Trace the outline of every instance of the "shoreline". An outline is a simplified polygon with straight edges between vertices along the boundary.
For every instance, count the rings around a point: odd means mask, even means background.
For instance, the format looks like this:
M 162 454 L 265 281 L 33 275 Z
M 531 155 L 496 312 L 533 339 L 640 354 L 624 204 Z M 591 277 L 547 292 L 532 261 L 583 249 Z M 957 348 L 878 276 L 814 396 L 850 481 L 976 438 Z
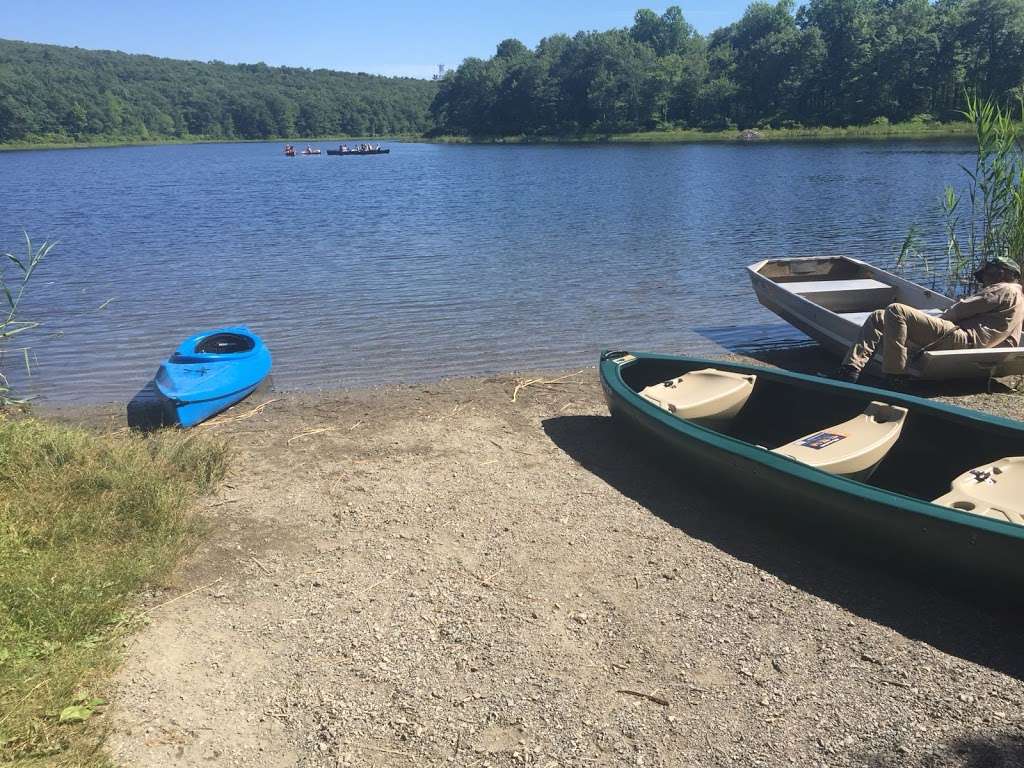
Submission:
M 447 135 L 424 139 L 425 142 L 447 144 L 673 144 L 739 142 L 752 144 L 791 141 L 886 140 L 916 140 L 968 138 L 973 136 L 973 125 L 965 122 L 927 124 L 919 123 L 900 123 L 883 126 L 850 126 L 838 127 L 758 129 L 756 138 L 744 139 L 745 131 L 734 129 L 715 131 L 689 130 L 649 131 L 615 134 L 588 134 L 570 137 L 548 136 L 512 136 L 474 137 Z
M 568 369 L 561 367 L 502 370 L 470 375 L 386 382 L 346 387 L 328 387 L 318 386 L 287 388 L 277 388 L 272 377 L 253 393 L 223 413 L 245 410 L 248 404 L 268 397 L 292 401 L 315 402 L 318 398 L 329 400 L 349 396 L 380 398 L 395 397 L 404 392 L 506 379 L 526 380 L 558 378 L 570 373 L 597 378 L 597 364 L 588 364 Z M 990 410 L 1006 417 L 1024 421 L 1024 389 L 1011 389 L 1014 382 L 1010 378 L 1003 386 L 1004 392 L 983 392 L 977 383 L 956 381 L 942 382 L 920 382 L 919 396 L 939 400 L 964 407 Z M 764 350 L 757 357 L 736 353 L 709 354 L 704 357 L 786 369 L 812 375 L 835 368 L 835 358 L 811 341 L 807 343 Z M 119 418 L 123 421 L 129 400 L 103 400 L 90 402 L 34 400 L 27 401 L 28 414 L 42 418 L 94 427 L 107 425 Z
M 447 135 L 432 137 L 403 134 L 391 136 L 339 136 L 296 138 L 236 139 L 196 137 L 147 140 L 100 140 L 93 142 L 21 142 L 0 144 L 0 152 L 14 151 L 82 149 L 161 146 L 166 145 L 287 143 L 350 141 L 361 139 L 407 143 L 487 145 L 508 144 L 579 145 L 584 144 L 682 144 L 736 142 L 751 143 L 797 141 L 890 140 L 922 141 L 926 140 L 965 138 L 973 136 L 973 125 L 965 122 L 928 124 L 914 123 L 900 123 L 883 126 L 856 126 L 805 128 L 757 129 L 758 138 L 745 140 L 743 131 L 731 129 L 716 131 L 689 130 L 649 131 L 615 134 L 586 134 L 578 136 L 515 136 L 473 137 Z
M 104 140 L 93 142 L 47 142 L 33 143 L 29 142 L 0 144 L 0 152 L 11 151 L 95 149 L 105 148 L 197 145 L 212 144 L 255 144 L 337 142 L 361 140 L 404 142 L 414 142 L 420 140 L 414 136 L 401 134 L 393 136 L 334 136 L 311 138 L 293 138 L 242 139 L 238 138 L 224 139 L 199 137 L 149 140 Z

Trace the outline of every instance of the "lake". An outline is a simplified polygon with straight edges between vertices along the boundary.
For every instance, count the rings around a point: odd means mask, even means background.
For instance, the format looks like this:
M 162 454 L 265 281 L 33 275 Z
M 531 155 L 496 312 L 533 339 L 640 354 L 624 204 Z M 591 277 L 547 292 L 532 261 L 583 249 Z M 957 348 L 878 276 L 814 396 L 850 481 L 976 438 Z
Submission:
M 0 250 L 19 249 L 25 228 L 34 240 L 61 240 L 28 289 L 23 316 L 44 323 L 30 338 L 31 381 L 26 382 L 20 352 L 8 350 L 0 368 L 41 398 L 60 403 L 130 399 L 183 337 L 203 328 L 244 323 L 263 336 L 273 353 L 275 383 L 284 389 L 353 387 L 515 370 L 593 365 L 601 348 L 634 348 L 669 352 L 716 353 L 802 343 L 805 339 L 757 304 L 743 267 L 766 257 L 843 254 L 890 266 L 910 225 L 920 224 L 938 254 L 942 246 L 939 201 L 945 183 L 960 183 L 973 146 L 965 141 L 562 146 L 389 144 L 392 154 L 372 157 L 283 157 L 280 144 L 220 144 L 0 153 Z

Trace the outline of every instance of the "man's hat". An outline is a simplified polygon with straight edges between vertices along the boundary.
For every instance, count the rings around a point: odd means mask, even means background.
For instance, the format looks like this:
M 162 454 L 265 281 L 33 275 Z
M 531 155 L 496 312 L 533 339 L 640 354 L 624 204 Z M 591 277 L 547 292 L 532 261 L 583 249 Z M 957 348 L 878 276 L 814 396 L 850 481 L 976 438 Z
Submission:
M 1016 275 L 1018 279 L 1021 277 L 1021 266 L 1014 260 L 1006 256 L 997 256 L 991 258 L 980 267 L 974 274 L 975 279 L 980 282 L 984 270 L 989 266 L 995 266 L 1006 270 Z

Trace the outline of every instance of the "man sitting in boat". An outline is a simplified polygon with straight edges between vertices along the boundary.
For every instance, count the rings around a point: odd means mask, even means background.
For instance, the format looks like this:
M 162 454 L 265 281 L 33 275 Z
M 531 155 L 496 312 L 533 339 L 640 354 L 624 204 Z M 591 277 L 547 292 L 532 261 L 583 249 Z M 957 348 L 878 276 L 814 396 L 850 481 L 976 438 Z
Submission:
M 989 348 L 1002 346 L 1013 347 L 1019 346 L 1024 318 L 1024 294 L 1020 283 L 1021 269 L 1018 263 L 1007 257 L 997 257 L 984 264 L 973 276 L 983 286 L 981 291 L 959 301 L 937 317 L 907 305 L 896 303 L 872 313 L 864 324 L 858 339 L 848 352 L 836 376 L 840 380 L 855 383 L 881 343 L 883 358 L 882 367 L 891 384 L 898 386 L 907 374 L 908 361 L 912 361 L 908 350 L 909 346 L 925 351 Z

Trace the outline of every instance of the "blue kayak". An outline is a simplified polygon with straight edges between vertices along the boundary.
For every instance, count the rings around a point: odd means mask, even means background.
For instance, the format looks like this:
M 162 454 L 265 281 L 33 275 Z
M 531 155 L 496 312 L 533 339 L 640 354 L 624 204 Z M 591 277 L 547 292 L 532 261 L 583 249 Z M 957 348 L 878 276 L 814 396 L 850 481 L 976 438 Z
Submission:
M 215 329 L 196 334 L 183 341 L 167 361 L 161 365 L 149 391 L 158 401 L 162 424 L 176 424 L 185 429 L 200 423 L 251 394 L 271 371 L 271 354 L 261 339 L 244 326 Z M 133 422 L 133 408 L 129 406 L 129 425 L 145 427 L 139 407 Z

